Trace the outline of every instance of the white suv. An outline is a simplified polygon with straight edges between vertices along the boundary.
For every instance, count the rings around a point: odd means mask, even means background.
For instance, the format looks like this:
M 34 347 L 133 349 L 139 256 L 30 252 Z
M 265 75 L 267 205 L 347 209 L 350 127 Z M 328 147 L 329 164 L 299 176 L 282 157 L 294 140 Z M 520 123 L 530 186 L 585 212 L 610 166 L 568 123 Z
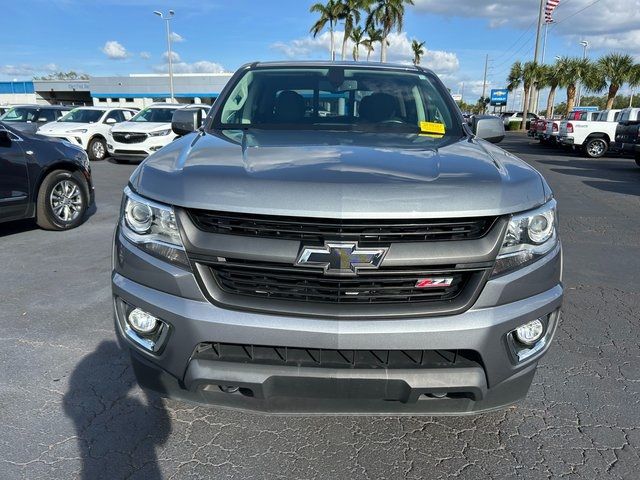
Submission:
M 91 160 L 103 160 L 107 155 L 107 137 L 112 126 L 130 119 L 138 112 L 134 109 L 94 107 L 88 106 L 74 109 L 56 121 L 45 124 L 38 129 L 37 133 L 46 136 L 63 139 L 86 150 Z
M 134 116 L 131 120 L 118 125 L 111 130 L 108 140 L 108 153 L 117 160 L 132 161 L 139 161 L 173 141 L 178 136 L 171 130 L 171 123 L 174 112 L 179 109 L 190 109 L 197 108 L 203 110 L 203 115 L 207 114 L 210 107 L 206 105 L 192 105 L 161 103 L 147 107 Z

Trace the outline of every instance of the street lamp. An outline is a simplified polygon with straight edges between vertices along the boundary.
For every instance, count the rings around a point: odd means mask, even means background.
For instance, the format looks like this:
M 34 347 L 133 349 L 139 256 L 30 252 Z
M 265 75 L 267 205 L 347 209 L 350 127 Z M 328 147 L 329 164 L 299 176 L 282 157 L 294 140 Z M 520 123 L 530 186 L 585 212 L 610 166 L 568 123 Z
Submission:
M 589 42 L 585 40 L 581 41 L 580 40 L 580 44 L 583 48 L 583 60 L 587 58 L 587 49 L 589 45 Z M 580 106 L 581 102 L 581 95 L 582 85 L 580 84 L 579 83 L 578 88 L 576 103 L 577 106 Z
M 169 10 L 166 16 L 160 11 L 154 11 L 153 13 L 159 16 L 166 24 L 166 28 L 168 51 L 169 77 L 170 85 L 170 93 L 171 101 L 174 102 L 174 95 L 173 72 L 172 58 L 171 39 L 171 35 L 169 21 L 174 17 L 175 13 L 173 10 Z

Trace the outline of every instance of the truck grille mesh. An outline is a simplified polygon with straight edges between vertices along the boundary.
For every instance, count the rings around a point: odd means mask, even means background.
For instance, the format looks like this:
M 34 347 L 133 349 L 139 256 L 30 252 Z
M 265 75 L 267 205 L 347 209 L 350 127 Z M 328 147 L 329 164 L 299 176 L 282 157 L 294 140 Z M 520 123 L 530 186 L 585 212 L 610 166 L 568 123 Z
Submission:
M 443 368 L 476 366 L 481 362 L 476 352 L 464 350 L 371 350 L 327 349 L 223 343 L 217 342 L 206 342 L 198 345 L 194 353 L 194 358 L 228 362 L 299 367 L 372 369 L 394 369 Z
M 414 269 L 382 269 L 370 272 L 362 272 L 356 277 L 330 277 L 317 270 L 304 269 L 283 264 L 225 259 L 226 261 L 210 264 L 209 267 L 220 289 L 225 292 L 240 295 L 301 302 L 370 304 L 378 303 L 441 302 L 453 300 L 462 290 L 474 271 Z M 453 279 L 451 285 L 444 287 L 416 288 L 416 284 L 419 279 L 430 277 L 447 277 Z
M 495 222 L 496 217 L 486 217 L 451 219 L 417 220 L 342 220 L 315 218 L 238 214 L 190 209 L 189 216 L 198 229 L 212 233 L 316 242 L 321 242 L 327 239 L 334 240 L 347 240 L 358 241 L 360 245 L 375 243 L 440 241 L 455 240 L 470 240 L 483 237 Z

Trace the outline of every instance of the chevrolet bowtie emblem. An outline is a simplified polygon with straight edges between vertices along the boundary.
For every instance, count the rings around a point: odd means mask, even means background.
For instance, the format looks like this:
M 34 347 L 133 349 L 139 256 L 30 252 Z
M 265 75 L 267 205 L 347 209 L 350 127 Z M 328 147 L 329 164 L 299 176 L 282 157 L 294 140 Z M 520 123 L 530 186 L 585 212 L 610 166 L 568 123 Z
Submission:
M 295 263 L 296 266 L 315 267 L 319 267 L 323 268 L 325 274 L 342 275 L 353 275 L 357 274 L 359 270 L 368 269 L 378 269 L 388 250 L 389 249 L 381 247 L 367 248 L 359 248 L 356 242 L 326 242 L 324 246 L 313 246 L 303 247 Z

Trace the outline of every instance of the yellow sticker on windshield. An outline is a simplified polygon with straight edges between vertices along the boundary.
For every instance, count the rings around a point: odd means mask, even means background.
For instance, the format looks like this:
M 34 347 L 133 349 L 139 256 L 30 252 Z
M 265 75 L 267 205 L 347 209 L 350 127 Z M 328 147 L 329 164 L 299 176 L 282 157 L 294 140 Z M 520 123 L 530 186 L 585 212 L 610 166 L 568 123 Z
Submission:
M 422 134 L 425 134 L 439 137 L 445 134 L 445 125 L 442 123 L 421 121 L 419 124 L 420 130 Z

